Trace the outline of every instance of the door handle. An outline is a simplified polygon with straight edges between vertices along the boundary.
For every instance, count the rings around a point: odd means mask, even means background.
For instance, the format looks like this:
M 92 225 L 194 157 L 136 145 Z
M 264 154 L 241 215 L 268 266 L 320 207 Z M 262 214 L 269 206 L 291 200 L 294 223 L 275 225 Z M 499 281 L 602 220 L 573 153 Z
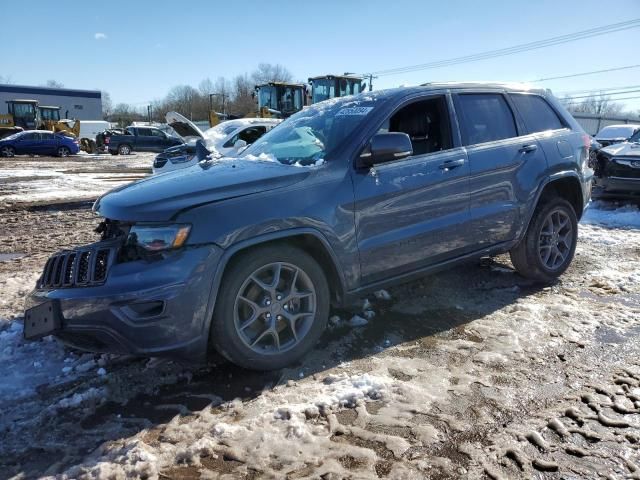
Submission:
M 465 159 L 457 159 L 455 160 L 447 160 L 443 162 L 443 163 L 439 165 L 439 168 L 443 170 L 448 170 L 464 165 L 465 161 Z
M 528 153 L 533 152 L 537 150 L 537 145 L 535 144 L 527 144 L 529 145 L 525 145 L 520 148 L 519 151 L 523 153 Z

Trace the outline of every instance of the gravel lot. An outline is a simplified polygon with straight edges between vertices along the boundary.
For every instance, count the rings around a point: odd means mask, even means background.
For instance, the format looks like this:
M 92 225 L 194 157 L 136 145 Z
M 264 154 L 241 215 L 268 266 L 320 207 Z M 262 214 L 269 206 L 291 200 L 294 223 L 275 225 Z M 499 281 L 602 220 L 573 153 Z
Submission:
M 22 341 L 22 305 L 47 257 L 58 249 L 93 241 L 96 219 L 87 200 L 109 187 L 108 174 L 119 175 L 118 183 L 144 175 L 151 161 L 140 157 L 126 165 L 123 158 L 10 160 L 0 160 L 0 386 L 0 476 L 19 478 L 276 478 L 553 478 L 640 478 L 640 213 L 637 206 L 595 202 L 581 225 L 579 247 L 572 267 L 556 284 L 542 288 L 517 276 L 506 257 L 462 267 L 370 296 L 358 312 L 332 311 L 331 326 L 318 347 L 298 366 L 269 374 L 245 371 L 214 358 L 208 366 L 183 365 L 165 360 L 86 354 L 64 348 L 51 338 L 26 343 Z M 94 189 L 60 198 L 60 189 L 41 186 L 37 176 L 51 171 L 62 172 L 62 185 L 77 185 L 85 173 L 98 180 Z M 9 173 L 37 169 L 31 179 Z M 37 200 L 29 201 L 29 192 L 38 191 Z

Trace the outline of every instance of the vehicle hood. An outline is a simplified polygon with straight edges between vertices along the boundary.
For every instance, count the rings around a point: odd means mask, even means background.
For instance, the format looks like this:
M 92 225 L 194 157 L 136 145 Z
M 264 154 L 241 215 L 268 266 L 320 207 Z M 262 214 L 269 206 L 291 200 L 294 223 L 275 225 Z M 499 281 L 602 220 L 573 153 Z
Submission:
M 166 114 L 165 118 L 168 125 L 171 126 L 186 142 L 190 139 L 204 139 L 204 134 L 195 124 L 177 112 L 171 111 Z
M 624 143 L 620 143 L 605 147 L 599 151 L 603 152 L 612 157 L 634 157 L 640 159 L 640 143 L 633 143 L 628 142 Z
M 113 220 L 128 221 L 168 221 L 175 217 L 180 211 L 201 205 L 289 186 L 302 180 L 310 174 L 310 169 L 285 165 L 272 161 L 266 161 L 224 158 L 226 159 L 201 162 L 191 167 L 149 177 L 113 190 L 98 199 L 95 203 L 93 209 L 102 216 Z

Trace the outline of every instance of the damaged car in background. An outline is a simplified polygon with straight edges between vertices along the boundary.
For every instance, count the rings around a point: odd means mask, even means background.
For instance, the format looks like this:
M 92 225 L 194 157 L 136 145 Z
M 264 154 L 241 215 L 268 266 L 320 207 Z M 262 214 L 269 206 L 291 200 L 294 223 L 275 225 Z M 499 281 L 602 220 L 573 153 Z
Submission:
M 259 118 L 245 118 L 225 121 L 203 132 L 193 122 L 176 112 L 169 112 L 166 116 L 167 124 L 184 139 L 184 143 L 167 149 L 156 157 L 153 164 L 153 173 L 162 173 L 195 165 L 199 161 L 196 150 L 196 141 L 202 140 L 209 153 L 215 157 L 224 156 L 234 156 L 240 154 L 245 148 L 253 143 L 266 133 L 283 121 L 281 119 Z
M 552 282 L 570 266 L 577 246 L 579 221 L 590 198 L 592 171 L 588 166 L 589 137 L 550 92 L 500 84 L 446 83 L 377 91 L 318 103 L 295 114 L 274 128 L 235 158 L 208 159 L 188 168 L 150 177 L 110 191 L 97 200 L 93 208 L 102 219 L 97 243 L 55 253 L 46 263 L 37 284 L 27 299 L 24 328 L 26 340 L 52 335 L 77 348 L 91 351 L 204 360 L 212 349 L 244 368 L 268 370 L 292 365 L 312 349 L 326 327 L 331 306 L 348 307 L 368 293 L 461 263 L 509 252 L 516 271 L 537 282 Z
M 600 149 L 596 154 L 595 175 L 595 185 L 600 195 L 615 196 L 624 196 L 631 195 L 636 196 L 640 194 L 640 129 L 628 141 L 611 145 Z
M 640 131 L 640 125 L 634 124 L 620 124 L 618 125 L 611 125 L 603 127 L 595 136 L 595 140 L 603 147 L 627 141 L 633 136 Z

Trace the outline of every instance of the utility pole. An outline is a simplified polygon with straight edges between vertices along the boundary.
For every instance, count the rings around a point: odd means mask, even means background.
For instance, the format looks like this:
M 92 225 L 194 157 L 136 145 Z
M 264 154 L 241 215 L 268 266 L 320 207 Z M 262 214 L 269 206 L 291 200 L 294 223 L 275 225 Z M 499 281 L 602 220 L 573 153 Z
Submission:
M 365 76 L 369 79 L 369 91 L 372 91 L 372 82 L 375 77 L 375 79 L 379 78 L 377 76 L 373 76 L 373 74 L 369 74 Z
M 150 104 L 147 107 L 148 121 L 151 125 L 152 121 L 152 105 Z

